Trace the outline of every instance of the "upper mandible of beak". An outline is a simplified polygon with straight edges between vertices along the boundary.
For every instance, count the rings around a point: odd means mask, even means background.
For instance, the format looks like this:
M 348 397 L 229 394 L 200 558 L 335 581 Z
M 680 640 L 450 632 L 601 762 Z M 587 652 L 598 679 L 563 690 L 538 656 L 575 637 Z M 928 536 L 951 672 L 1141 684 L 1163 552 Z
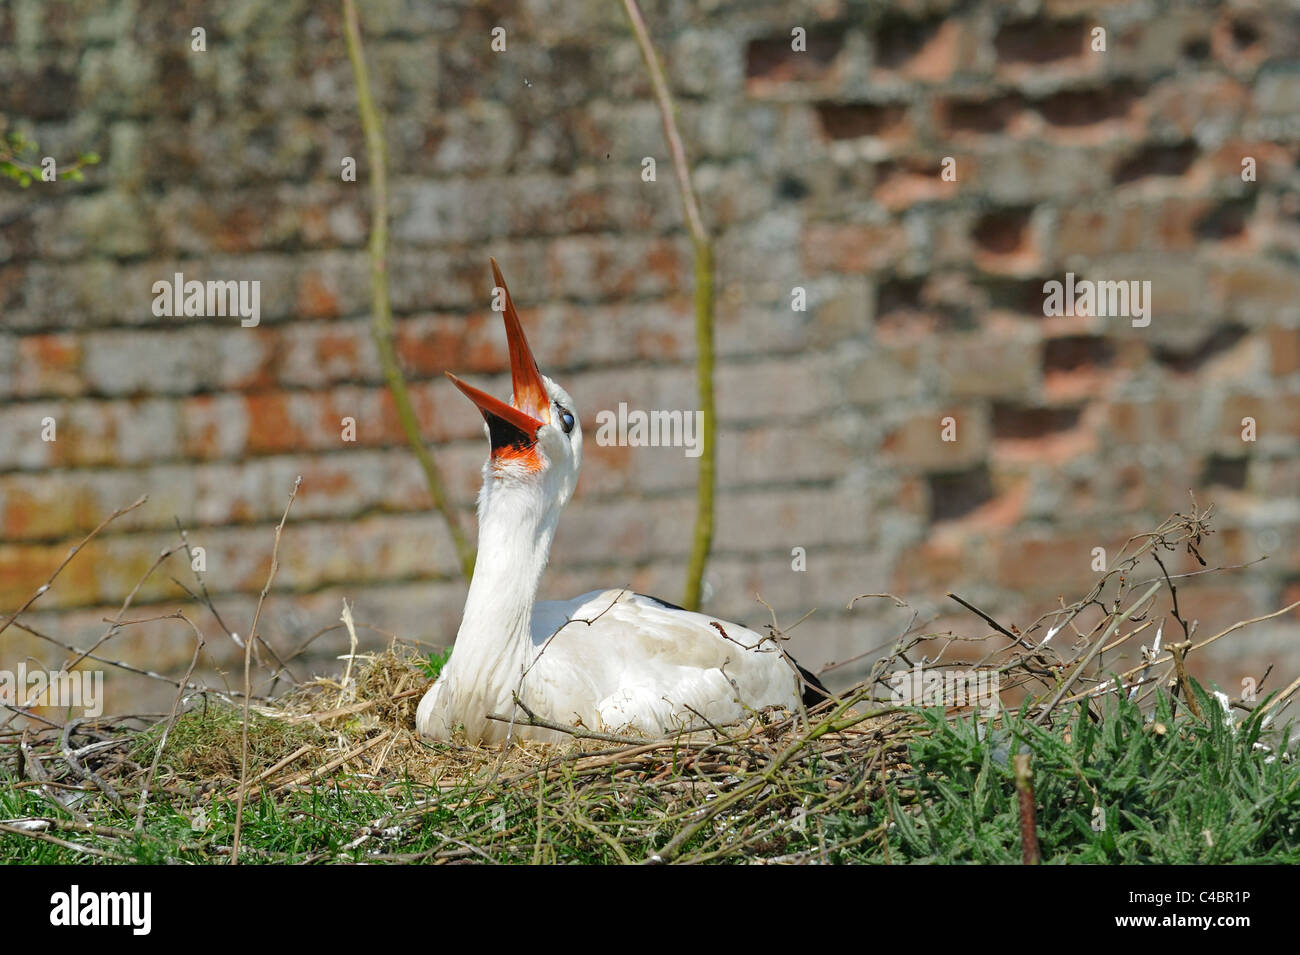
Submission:
M 495 259 L 491 257 L 490 262 L 496 285 L 501 288 L 504 296 L 503 318 L 506 330 L 511 368 L 514 403 L 516 407 L 542 422 L 550 422 L 550 399 L 535 359 L 526 339 L 516 310 L 502 274 Z

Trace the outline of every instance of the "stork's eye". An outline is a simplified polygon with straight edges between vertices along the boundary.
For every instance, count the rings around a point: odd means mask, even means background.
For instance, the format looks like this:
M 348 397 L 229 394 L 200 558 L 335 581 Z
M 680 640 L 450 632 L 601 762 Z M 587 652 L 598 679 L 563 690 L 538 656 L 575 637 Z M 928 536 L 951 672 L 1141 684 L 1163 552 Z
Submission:
M 575 418 L 571 412 L 556 405 L 559 412 L 560 421 L 563 429 L 566 434 L 571 433 L 575 424 Z

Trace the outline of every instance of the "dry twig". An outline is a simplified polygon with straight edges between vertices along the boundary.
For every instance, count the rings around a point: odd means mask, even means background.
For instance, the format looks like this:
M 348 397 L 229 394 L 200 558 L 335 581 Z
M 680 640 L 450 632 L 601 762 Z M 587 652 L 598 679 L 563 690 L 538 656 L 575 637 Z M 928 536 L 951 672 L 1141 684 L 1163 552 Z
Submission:
M 282 532 L 302 479 L 298 475 L 290 492 L 289 498 L 279 523 L 276 527 L 268 577 L 259 597 L 250 631 L 244 647 L 244 693 L 243 697 L 240 781 L 237 797 L 236 819 L 231 852 L 231 864 L 237 864 L 238 860 L 247 774 L 249 701 L 251 693 L 250 678 L 251 650 L 257 636 L 262 609 L 278 569 L 278 550 Z

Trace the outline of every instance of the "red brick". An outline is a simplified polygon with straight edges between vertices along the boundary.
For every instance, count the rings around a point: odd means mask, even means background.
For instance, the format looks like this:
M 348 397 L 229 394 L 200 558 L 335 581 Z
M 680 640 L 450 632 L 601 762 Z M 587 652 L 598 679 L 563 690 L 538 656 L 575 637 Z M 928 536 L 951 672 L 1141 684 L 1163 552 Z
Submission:
M 301 275 L 298 284 L 296 298 L 296 311 L 302 318 L 330 318 L 340 316 L 341 309 L 334 277 L 320 271 L 308 270 Z
M 812 481 L 834 482 L 853 464 L 855 456 L 839 432 L 843 423 L 838 417 L 823 416 L 814 420 L 791 425 L 747 428 L 743 430 L 723 429 L 718 434 L 720 485 L 726 487 Z M 662 455 L 682 452 L 677 449 L 651 449 L 640 452 L 643 458 L 648 452 Z
M 1069 88 L 1051 94 L 1033 102 L 1034 111 L 1045 126 L 1044 133 L 1056 144 L 1097 145 L 1117 141 L 1133 141 L 1141 135 L 1140 103 L 1133 87 L 1115 83 L 1103 87 Z
M 982 460 L 987 453 L 990 436 L 988 417 L 984 410 L 974 405 L 966 407 L 951 407 L 911 416 L 886 434 L 881 451 L 904 467 L 930 471 L 958 471 Z M 956 440 L 942 441 L 943 419 L 951 416 L 956 422 Z
M 1005 411 L 994 409 L 994 453 L 999 461 L 1057 464 L 1094 455 L 1099 447 L 1099 438 L 1088 417 L 1080 410 L 1066 406 L 1060 409 L 1048 406 L 1036 408 L 1018 407 Z
M 802 251 L 804 267 L 811 273 L 836 272 L 875 272 L 895 265 L 907 250 L 907 238 L 900 224 L 870 225 L 813 223 L 805 226 Z
M 995 559 L 994 574 L 997 582 L 1016 591 L 1046 593 L 1057 590 L 1069 600 L 1082 596 L 1092 586 L 1099 574 L 1091 570 L 1094 547 L 1105 547 L 1108 560 L 1117 556 L 1129 533 L 1099 530 L 1091 531 L 1058 532 L 1048 536 L 1015 533 L 1004 535 L 994 542 Z
M 840 54 L 844 45 L 845 35 L 843 30 L 830 25 L 806 27 L 806 50 L 793 51 L 791 30 L 784 25 L 774 33 L 749 41 L 746 52 L 747 92 L 753 96 L 776 96 L 789 84 L 827 86 L 837 82 Z
M 1061 257 L 1076 255 L 1094 257 L 1121 252 L 1133 252 L 1142 248 L 1144 241 L 1145 208 L 1139 204 L 1108 201 L 1101 206 L 1073 206 L 1061 211 L 1058 226 L 1054 231 L 1055 253 Z
M 67 477 L 53 481 L 43 476 L 38 478 L 23 474 L 0 475 L 0 500 L 3 504 L 3 513 L 0 519 L 0 537 L 10 540 L 29 538 L 54 538 L 68 536 L 79 530 L 89 530 L 103 518 L 99 502 L 87 480 L 80 473 L 71 479 Z
M 1058 76 L 1078 76 L 1101 70 L 1102 57 L 1091 52 L 1089 23 L 1082 19 L 1061 20 L 1037 19 L 1006 22 L 1000 27 L 994 41 L 999 73 L 1012 80 L 1021 80 L 1027 77 Z
M 1280 603 L 1283 607 L 1295 604 L 1300 603 L 1300 580 L 1287 585 L 1283 590 Z M 1293 619 L 1300 624 L 1300 606 L 1295 606 L 1288 616 Z
M 923 594 L 932 598 L 955 586 L 957 581 L 965 577 L 969 563 L 970 556 L 962 541 L 952 536 L 948 536 L 940 540 L 926 540 L 906 550 L 896 559 L 890 590 L 903 596 Z
M 36 590 L 47 582 L 67 555 L 68 545 L 0 545 L 0 606 L 15 609 L 23 604 Z M 57 577 L 54 588 L 37 598 L 41 607 L 67 606 L 74 601 L 91 599 L 95 593 L 94 552 L 88 548 Z
M 16 394 L 26 397 L 45 395 L 76 395 L 84 391 L 84 384 L 81 379 L 82 343 L 78 337 L 69 333 L 48 334 L 25 336 L 18 339 L 13 389 Z
M 1237 139 L 1224 143 L 1206 157 L 1207 172 L 1217 180 L 1234 180 L 1239 183 L 1243 168 L 1243 160 L 1247 157 L 1254 158 L 1256 165 L 1255 174 L 1257 183 L 1271 183 L 1285 181 L 1295 163 L 1294 150 L 1285 144 L 1254 140 Z M 1259 188 L 1251 183 L 1242 185 L 1254 191 Z
M 1292 266 L 1252 257 L 1232 257 L 1213 261 L 1210 266 L 1210 288 L 1228 304 L 1232 314 L 1248 318 L 1257 317 L 1273 320 L 1278 310 L 1292 307 L 1296 301 L 1300 301 L 1300 273 Z
M 244 399 L 245 415 L 248 425 L 245 452 L 258 453 L 298 449 L 310 446 L 311 438 L 301 435 L 290 412 L 290 403 L 295 399 L 290 394 L 281 392 L 251 394 Z
M 933 123 L 945 132 L 948 137 L 960 142 L 974 142 L 987 137 L 1002 135 L 1018 138 L 1028 135 L 1036 123 L 1024 98 L 1016 94 L 985 93 L 955 96 L 935 101 L 932 110 Z
M 1210 199 L 1187 199 L 1182 197 L 1166 200 L 1151 209 L 1150 248 L 1168 251 L 1189 251 L 1196 247 L 1200 238 L 1197 233 L 1197 227 L 1215 205 Z
M 579 235 L 555 238 L 546 245 L 545 260 L 548 288 L 534 290 L 526 299 L 522 288 L 508 276 L 514 301 L 521 308 L 529 307 L 529 298 L 548 292 L 557 297 L 588 301 L 602 298 L 660 296 L 680 292 L 689 288 L 692 274 L 692 258 L 687 240 L 683 238 L 636 238 Z M 648 189 L 676 189 L 668 184 L 671 173 L 666 159 L 659 167 L 660 182 L 644 185 Z
M 1190 429 L 1195 426 L 1186 404 L 1180 398 L 1166 398 L 1149 401 L 1129 400 L 1111 400 L 1106 407 L 1105 427 L 1107 431 L 1107 441 L 1122 445 L 1140 445 L 1166 441 L 1179 442 L 1188 439 Z
M 877 35 L 876 76 L 885 80 L 894 75 L 930 83 L 940 83 L 950 78 L 955 70 L 968 67 L 973 56 L 973 50 L 976 40 L 964 27 L 964 23 L 953 18 L 925 23 L 903 22 L 900 26 L 898 39 L 892 39 L 887 36 Z
M 822 135 L 828 141 L 869 139 L 883 143 L 903 143 L 913 138 L 913 130 L 908 108 L 903 104 L 845 103 L 824 103 L 817 106 L 817 114 Z
M 859 490 L 835 488 L 800 488 L 796 489 L 739 491 L 720 496 L 718 503 L 716 548 L 718 553 L 778 551 L 788 554 L 793 546 L 862 545 L 868 536 L 869 520 L 868 509 Z M 684 554 L 688 544 L 686 539 L 689 525 L 683 522 L 681 514 L 693 515 L 693 507 L 684 508 L 679 504 L 669 519 L 657 521 L 655 528 L 657 535 L 673 540 Z M 763 521 L 753 520 L 754 514 L 763 514 Z
M 1266 446 L 1293 447 L 1287 440 L 1300 437 L 1300 394 L 1273 394 L 1257 397 L 1243 394 L 1231 395 L 1225 401 L 1219 418 L 1218 434 L 1221 440 L 1230 446 L 1241 445 L 1242 419 L 1249 416 L 1255 419 L 1258 442 Z
M 1025 275 L 1036 273 L 1042 266 L 1042 256 L 1035 239 L 1030 211 L 1027 207 L 994 211 L 983 216 L 975 222 L 972 232 L 975 264 L 983 271 L 996 274 Z
M 950 199 L 957 195 L 959 190 L 958 182 L 945 180 L 941 177 L 942 167 L 939 158 L 932 161 L 905 161 L 882 166 L 880 179 L 873 192 L 874 199 L 892 212 L 901 211 L 919 203 Z M 961 164 L 961 157 L 957 157 L 959 169 Z
M 1271 374 L 1278 376 L 1290 375 L 1300 370 L 1300 328 L 1273 325 L 1267 329 Z
M 989 329 L 961 336 L 953 334 L 938 341 L 937 365 L 942 374 L 941 383 L 944 392 L 957 398 L 1018 396 L 1028 394 L 1039 381 L 1041 343 L 1036 335 L 1012 328 Z

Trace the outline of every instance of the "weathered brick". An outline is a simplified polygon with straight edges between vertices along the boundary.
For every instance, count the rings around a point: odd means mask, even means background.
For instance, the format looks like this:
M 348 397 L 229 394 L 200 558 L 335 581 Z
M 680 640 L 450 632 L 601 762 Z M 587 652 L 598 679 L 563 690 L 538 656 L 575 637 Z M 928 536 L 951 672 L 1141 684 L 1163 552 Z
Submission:
M 1034 274 L 1042 267 L 1042 254 L 1033 223 L 1032 210 L 1025 208 L 1009 208 L 988 213 L 975 222 L 972 232 L 975 262 L 982 271 L 997 274 L 1024 275 Z
M 1300 273 L 1290 266 L 1258 257 L 1228 259 L 1221 262 L 1210 262 L 1210 287 L 1224 301 L 1231 316 L 1249 320 L 1265 320 L 1275 316 L 1282 310 L 1293 308 L 1295 302 L 1300 301 Z
M 1141 132 L 1139 103 L 1136 88 L 1119 83 L 1107 85 L 1064 89 L 1033 101 L 1032 106 L 1037 117 L 1045 126 L 1043 132 L 1058 143 L 1093 146 L 1118 141 L 1133 141 Z
M 1164 139 L 1198 136 L 1210 142 L 1224 138 L 1238 127 L 1242 117 L 1249 109 L 1249 88 L 1238 80 L 1215 74 L 1182 75 L 1156 83 L 1144 98 L 1150 117 L 1151 131 Z
M 1114 379 L 1127 369 L 1145 362 L 1148 354 L 1140 342 L 1126 343 L 1127 347 L 1118 346 L 1103 335 L 1082 334 L 1055 336 L 1044 341 L 1042 351 L 1043 393 L 1049 402 L 1056 404 L 1073 403 L 1088 399 L 1113 385 Z
M 1000 460 L 1035 462 L 1056 464 L 1094 454 L 1099 444 L 1095 431 L 1084 418 L 1083 410 L 1076 406 L 1030 406 L 1009 402 L 995 405 L 993 413 L 993 430 L 996 452 Z
M 976 397 L 1004 397 L 1028 394 L 1038 382 L 1041 346 L 1037 336 L 1020 329 L 995 329 L 970 335 L 952 336 L 939 343 L 937 363 L 942 376 L 942 386 L 945 393 L 960 399 Z
M 667 67 L 671 79 L 676 87 L 686 94 L 716 96 L 739 92 L 743 89 L 745 78 L 743 51 L 738 36 L 727 30 L 704 30 L 694 29 L 682 33 L 676 40 L 667 59 Z
M 1094 281 L 1151 281 L 1150 319 L 1152 327 L 1185 319 L 1190 316 L 1211 316 L 1221 312 L 1221 302 L 1229 299 L 1230 275 L 1218 276 L 1212 262 L 1208 268 L 1184 257 L 1138 254 L 1100 257 L 1082 272 L 1075 270 L 1076 278 Z M 1131 324 L 1131 320 L 1123 317 L 1109 317 L 1104 320 L 1108 327 Z M 1058 281 L 1063 281 L 1064 274 L 1052 276 Z
M 932 471 L 957 471 L 978 462 L 987 453 L 990 436 L 988 414 L 981 406 L 972 405 L 963 407 L 945 407 L 909 415 L 900 423 L 892 427 L 886 436 L 882 448 L 885 454 L 907 468 Z M 947 418 L 951 418 L 953 440 L 943 440 Z
M 818 105 L 817 112 L 821 133 L 828 142 L 863 141 L 863 146 L 876 153 L 889 144 L 899 145 L 914 136 L 914 126 L 907 105 L 903 103 L 850 103 L 826 102 Z
M 907 250 L 907 238 L 902 228 L 894 224 L 880 226 L 845 224 L 820 224 L 806 228 L 803 241 L 803 267 L 811 274 L 827 271 L 858 272 L 875 272 L 894 266 Z
M 955 156 L 958 182 L 987 194 L 993 201 L 1013 206 L 1050 197 L 1076 203 L 1083 194 L 1104 189 L 1107 184 L 1106 170 L 1091 150 L 1064 147 L 1056 143 L 1030 143 L 1004 144 L 992 149 L 982 149 L 973 156 Z
M 843 363 L 834 355 L 809 355 L 799 359 L 789 358 L 751 362 L 722 364 L 716 369 L 715 380 L 719 419 L 724 422 L 751 421 L 765 422 L 804 418 L 833 408 L 837 401 L 831 378 L 832 369 Z
M 896 561 L 890 587 L 892 591 L 904 595 L 919 593 L 930 595 L 936 592 L 952 588 L 957 580 L 964 576 L 971 559 L 963 542 L 955 538 L 948 538 L 941 540 L 928 540 L 904 552 Z
M 174 458 L 180 451 L 178 414 L 170 402 L 155 397 L 128 401 L 85 400 L 68 403 L 23 405 L 8 439 L 13 442 L 3 460 L 7 465 L 20 467 L 77 466 L 124 466 Z M 55 440 L 47 442 L 41 439 L 44 417 L 53 418 Z
M 1271 375 L 1284 376 L 1300 371 L 1300 328 L 1273 326 L 1267 330 Z
M 722 496 L 718 503 L 718 532 L 716 543 L 719 552 L 778 550 L 788 554 L 792 546 L 809 546 L 806 542 L 822 542 L 828 545 L 859 545 L 868 535 L 868 514 L 860 495 L 841 489 L 799 489 L 780 491 L 737 492 Z M 685 537 L 683 527 L 676 533 L 665 527 L 670 537 Z M 752 520 L 755 513 L 763 513 L 764 521 Z
M 721 462 L 720 475 L 722 486 L 764 485 L 814 481 L 833 481 L 847 471 L 855 457 L 849 442 L 854 436 L 854 418 L 840 415 L 782 427 L 758 427 L 741 430 L 723 429 L 718 436 L 718 455 Z
M 1100 574 L 1092 570 L 1095 548 L 1104 547 L 1108 555 L 1116 555 L 1131 534 L 1121 529 L 1097 528 L 1088 531 L 1059 532 L 1050 536 L 1024 533 L 1003 535 L 992 543 L 995 555 L 993 569 L 995 580 L 1002 585 L 1017 591 L 1030 590 L 1041 593 L 1085 594 Z
M 598 297 L 635 296 L 661 296 L 679 292 L 688 286 L 692 260 L 685 242 L 671 238 L 628 241 L 617 241 L 601 236 L 577 236 L 557 239 L 548 245 L 547 256 L 548 277 L 547 292 L 558 297 L 589 301 Z M 665 188 L 664 182 L 647 186 Z
M 1014 81 L 1043 85 L 1055 81 L 1068 80 L 1102 71 L 1103 55 L 1092 52 L 1090 44 L 1090 25 L 1087 20 L 1079 18 L 1059 19 L 1041 18 L 1014 20 L 1000 25 L 994 41 L 999 73 Z
M 1285 64 L 1279 63 L 1262 71 L 1255 84 L 1252 98 L 1255 109 L 1265 116 L 1272 115 L 1286 116 L 1294 113 L 1294 104 L 1300 95 L 1300 73 Z
M 1107 57 L 1119 54 L 1132 62 L 1141 64 L 1144 71 L 1154 73 L 1188 65 L 1196 59 L 1194 51 L 1209 41 L 1214 15 L 1207 9 L 1170 9 L 1161 17 L 1158 30 L 1152 22 L 1138 21 L 1110 32 Z
M 879 180 L 873 191 L 874 198 L 893 213 L 908 208 L 917 203 L 950 199 L 958 193 L 957 181 L 947 181 L 942 178 L 943 168 L 941 158 L 921 158 L 917 157 L 882 164 Z
M 1249 417 L 1255 420 L 1258 440 L 1262 447 L 1294 448 L 1294 440 L 1300 436 L 1300 393 L 1283 393 L 1264 396 L 1238 394 L 1227 396 L 1217 423 L 1216 433 L 1229 448 L 1242 443 L 1243 419 Z
M 990 137 L 1001 135 L 1021 138 L 1029 134 L 1035 123 L 1026 100 L 1018 94 L 963 94 L 936 99 L 931 107 L 933 124 L 958 142 L 978 142 Z
M 793 51 L 792 30 L 787 27 L 750 40 L 746 50 L 747 91 L 751 96 L 782 98 L 796 91 L 833 89 L 842 82 L 850 68 L 846 48 L 851 46 L 852 36 L 840 26 L 829 24 L 810 24 L 805 28 L 807 33 L 806 51 Z
M 978 41 L 965 20 L 957 18 L 915 19 L 896 17 L 885 20 L 875 37 L 875 62 L 878 72 L 887 76 L 893 72 L 904 78 L 930 83 L 941 83 L 951 78 L 954 73 L 969 68 L 973 62 Z
M 846 401 L 853 404 L 876 405 L 887 405 L 919 395 L 925 386 L 921 376 L 921 353 L 918 348 L 904 344 L 886 347 L 846 347 L 839 356 L 840 360 L 833 372 Z
M 57 333 L 53 334 L 23 336 L 17 339 L 12 360 L 12 391 L 18 397 L 35 397 L 51 395 L 74 395 L 84 391 L 83 366 L 86 350 L 83 340 L 71 334 Z

